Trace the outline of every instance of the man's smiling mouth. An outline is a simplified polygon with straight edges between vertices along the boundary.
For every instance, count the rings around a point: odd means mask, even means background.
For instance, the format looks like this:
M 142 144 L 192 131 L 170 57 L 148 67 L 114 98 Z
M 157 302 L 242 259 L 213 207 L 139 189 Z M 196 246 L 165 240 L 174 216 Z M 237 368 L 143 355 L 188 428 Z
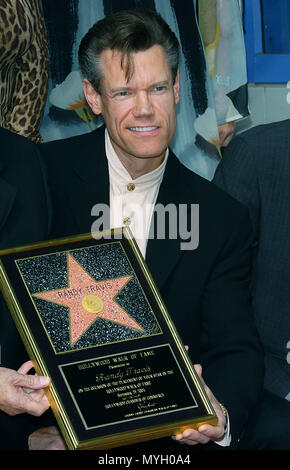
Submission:
M 158 129 L 158 127 L 156 126 L 149 126 L 145 127 L 129 127 L 129 131 L 130 130 L 137 132 L 145 132 L 152 131 Z

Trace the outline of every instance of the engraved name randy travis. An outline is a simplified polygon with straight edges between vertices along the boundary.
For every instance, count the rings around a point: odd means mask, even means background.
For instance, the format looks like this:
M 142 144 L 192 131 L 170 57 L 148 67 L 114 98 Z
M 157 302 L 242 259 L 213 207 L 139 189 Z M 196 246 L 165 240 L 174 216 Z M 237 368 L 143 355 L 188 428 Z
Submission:
M 57 292 L 58 296 L 61 298 L 65 297 L 69 298 L 77 296 L 82 296 L 84 295 L 102 291 L 105 289 L 96 285 L 91 285 L 83 288 L 80 287 L 76 289 L 75 288 L 71 289 L 68 288 L 68 289 L 61 292 Z M 106 284 L 106 288 L 111 289 L 112 289 L 112 285 L 108 281 Z

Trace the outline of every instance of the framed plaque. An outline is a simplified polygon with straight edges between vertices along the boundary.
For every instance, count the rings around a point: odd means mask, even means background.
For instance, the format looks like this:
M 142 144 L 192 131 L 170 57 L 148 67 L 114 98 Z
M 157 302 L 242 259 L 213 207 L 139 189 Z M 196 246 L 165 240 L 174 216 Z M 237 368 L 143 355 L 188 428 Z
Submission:
M 68 449 L 105 449 L 172 435 L 191 427 L 196 427 L 202 423 L 217 424 L 216 415 L 183 345 L 129 228 L 123 228 L 83 235 L 0 251 L 0 283 L 2 292 L 37 373 L 51 377 L 51 384 L 47 390 L 47 395 Z

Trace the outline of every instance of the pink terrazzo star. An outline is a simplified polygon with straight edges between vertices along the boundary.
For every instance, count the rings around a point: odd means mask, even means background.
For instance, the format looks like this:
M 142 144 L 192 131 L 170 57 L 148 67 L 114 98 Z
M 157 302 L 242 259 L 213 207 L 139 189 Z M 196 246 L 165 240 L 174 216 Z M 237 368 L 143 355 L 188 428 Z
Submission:
M 66 288 L 33 294 L 36 297 L 58 304 L 69 307 L 70 333 L 71 345 L 73 346 L 95 321 L 100 318 L 143 332 L 145 331 L 130 317 L 126 311 L 122 309 L 114 299 L 122 289 L 132 276 L 127 276 L 101 281 L 97 281 L 89 275 L 77 261 L 68 253 L 68 287 Z M 93 312 L 97 309 L 97 313 Z

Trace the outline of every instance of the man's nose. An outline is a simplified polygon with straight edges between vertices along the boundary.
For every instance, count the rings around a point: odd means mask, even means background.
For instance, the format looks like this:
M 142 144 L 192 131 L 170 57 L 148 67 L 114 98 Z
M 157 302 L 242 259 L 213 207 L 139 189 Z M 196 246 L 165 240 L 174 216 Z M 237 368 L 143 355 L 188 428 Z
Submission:
M 141 92 L 137 93 L 135 97 L 135 103 L 133 113 L 134 117 L 136 117 L 151 116 L 154 112 L 154 108 L 153 108 L 149 94 L 146 90 Z

